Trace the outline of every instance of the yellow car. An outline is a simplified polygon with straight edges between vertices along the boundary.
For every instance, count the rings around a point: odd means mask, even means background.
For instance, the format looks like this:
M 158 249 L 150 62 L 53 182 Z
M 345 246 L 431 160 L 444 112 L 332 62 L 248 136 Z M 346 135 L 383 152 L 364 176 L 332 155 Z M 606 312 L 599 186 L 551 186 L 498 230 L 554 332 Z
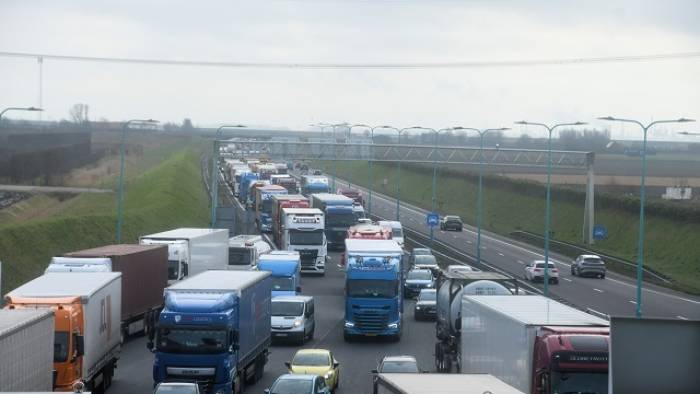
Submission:
M 325 378 L 326 384 L 330 390 L 336 390 L 339 386 L 339 364 L 330 351 L 323 349 L 301 349 L 296 353 L 291 362 L 284 362 L 291 374 L 313 374 L 321 376 Z

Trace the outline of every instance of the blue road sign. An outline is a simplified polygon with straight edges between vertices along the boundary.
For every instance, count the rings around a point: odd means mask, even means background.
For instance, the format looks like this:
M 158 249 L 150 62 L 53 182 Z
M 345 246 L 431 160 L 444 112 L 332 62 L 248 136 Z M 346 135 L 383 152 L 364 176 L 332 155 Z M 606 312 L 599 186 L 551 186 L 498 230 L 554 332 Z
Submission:
M 593 236 L 595 240 L 601 240 L 607 238 L 607 230 L 604 226 L 600 225 L 595 225 L 593 229 Z
M 427 225 L 433 227 L 438 225 L 439 223 L 439 214 L 435 213 L 428 213 L 426 216 L 426 221 Z

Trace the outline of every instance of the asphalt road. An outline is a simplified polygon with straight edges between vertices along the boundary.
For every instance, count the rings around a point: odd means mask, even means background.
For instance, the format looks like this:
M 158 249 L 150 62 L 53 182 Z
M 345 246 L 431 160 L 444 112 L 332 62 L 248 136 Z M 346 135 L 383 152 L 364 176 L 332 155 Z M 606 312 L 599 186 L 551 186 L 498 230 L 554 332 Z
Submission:
M 303 294 L 315 296 L 316 310 L 316 329 L 314 339 L 303 346 L 305 348 L 323 348 L 331 350 L 340 364 L 340 386 L 336 393 L 371 393 L 371 371 L 385 355 L 409 354 L 417 357 L 420 369 L 434 371 L 433 350 L 435 339 L 434 322 L 418 321 L 413 320 L 413 300 L 405 302 L 403 335 L 399 343 L 380 340 L 362 340 L 346 343 L 343 338 L 344 304 L 344 273 L 336 266 L 340 253 L 331 253 L 332 262 L 328 265 L 325 277 L 307 276 L 302 277 Z M 149 393 L 152 389 L 152 373 L 153 356 L 145 347 L 146 340 L 142 336 L 129 341 L 124 348 L 112 388 L 108 392 L 114 394 Z M 279 375 L 286 373 L 285 361 L 289 361 L 300 347 L 295 345 L 274 344 L 265 371 L 263 379 L 253 386 L 245 388 L 245 393 L 263 393 L 264 389 L 269 387 Z

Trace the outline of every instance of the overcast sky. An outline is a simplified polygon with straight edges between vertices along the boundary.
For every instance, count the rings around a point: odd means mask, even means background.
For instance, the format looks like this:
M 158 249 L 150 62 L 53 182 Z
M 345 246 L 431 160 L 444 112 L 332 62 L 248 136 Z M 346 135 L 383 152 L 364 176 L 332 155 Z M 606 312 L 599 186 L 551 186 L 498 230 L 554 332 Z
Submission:
M 700 51 L 700 1 L 603 1 L 332 0 L 228 1 L 47 1 L 1 0 L 0 5 L 0 52 L 225 62 L 342 63 L 391 63 L 509 61 L 645 55 Z M 90 105 L 90 118 L 117 120 L 146 117 L 177 122 L 188 116 L 199 126 L 235 123 L 301 128 L 315 122 L 342 122 L 442 128 L 451 126 L 484 127 L 512 127 L 512 121 L 523 119 L 542 122 L 589 121 L 603 114 L 647 120 L 683 117 L 700 118 L 700 57 L 660 61 L 538 66 L 405 69 L 348 69 L 236 68 L 121 64 L 43 60 L 43 95 L 44 119 L 67 119 L 69 106 L 78 102 Z M 0 107 L 39 104 L 37 59 L 0 57 Z M 611 126 L 615 138 L 634 132 L 633 126 Z M 681 128 L 670 128 L 656 133 L 672 135 Z M 516 135 L 525 130 L 537 137 L 538 130 L 516 128 Z M 691 124 L 682 130 L 699 131 L 700 126 Z

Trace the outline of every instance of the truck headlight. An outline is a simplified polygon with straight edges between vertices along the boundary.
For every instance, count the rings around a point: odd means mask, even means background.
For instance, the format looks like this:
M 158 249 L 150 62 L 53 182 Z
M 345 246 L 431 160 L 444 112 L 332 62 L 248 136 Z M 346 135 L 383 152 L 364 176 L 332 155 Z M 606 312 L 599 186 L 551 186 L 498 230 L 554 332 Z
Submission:
M 428 283 L 427 285 L 426 283 L 426 288 L 432 288 L 433 286 L 433 284 L 432 283 Z
M 225 392 L 226 391 L 222 388 L 223 389 L 219 389 L 214 393 L 217 394 L 224 394 Z
M 422 308 L 418 305 L 416 305 L 415 309 L 418 310 L 420 310 Z
M 398 327 L 398 323 L 391 323 L 387 325 L 387 328 L 392 329 L 397 329 Z
M 345 325 L 346 328 L 351 328 L 355 326 L 356 325 L 352 322 L 348 321 L 346 321 L 344 325 Z

